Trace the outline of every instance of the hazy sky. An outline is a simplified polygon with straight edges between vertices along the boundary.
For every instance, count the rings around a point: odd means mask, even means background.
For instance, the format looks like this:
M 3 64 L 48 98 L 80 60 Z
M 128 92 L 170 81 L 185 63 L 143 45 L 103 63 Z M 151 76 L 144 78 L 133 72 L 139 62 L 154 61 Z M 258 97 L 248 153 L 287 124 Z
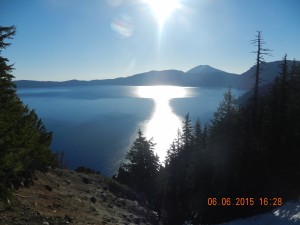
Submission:
M 257 30 L 261 30 L 267 47 L 273 50 L 273 57 L 267 57 L 266 61 L 280 60 L 286 52 L 289 59 L 295 58 L 300 60 L 300 0 L 173 0 L 177 2 L 177 6 L 160 5 L 172 0 L 152 0 L 161 2 L 156 5 L 149 0 L 0 0 L 0 26 L 16 25 L 17 29 L 16 35 L 12 42 L 12 46 L 2 52 L 15 66 L 14 74 L 16 79 L 49 80 L 67 80 L 74 79 L 85 80 L 111 78 L 131 75 L 152 70 L 176 69 L 186 71 L 198 65 L 207 64 L 219 69 L 229 72 L 240 73 L 249 69 L 255 63 L 255 55 L 250 53 L 255 48 L 250 44 L 250 40 L 254 39 Z M 166 12 L 170 7 L 174 9 L 167 16 Z M 164 25 L 158 22 L 165 16 Z M 163 12 L 156 7 L 166 8 Z

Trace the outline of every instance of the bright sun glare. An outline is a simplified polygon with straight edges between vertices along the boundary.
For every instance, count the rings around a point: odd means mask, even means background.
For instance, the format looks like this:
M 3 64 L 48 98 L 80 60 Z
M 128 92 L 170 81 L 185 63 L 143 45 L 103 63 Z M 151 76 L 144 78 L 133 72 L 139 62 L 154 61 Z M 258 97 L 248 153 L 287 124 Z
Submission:
M 166 20 L 172 13 L 173 12 L 180 7 L 178 0 L 146 0 L 146 3 L 149 5 L 153 12 L 155 16 L 160 27 L 161 28 Z
M 181 87 L 171 86 L 140 86 L 139 88 L 138 86 L 137 93 L 138 97 L 145 98 L 152 98 L 156 101 L 167 101 L 173 98 L 182 98 L 187 97 L 188 94 L 187 94 L 185 89 Z
M 145 135 L 148 139 L 153 138 L 153 140 L 156 144 L 155 148 L 155 152 L 160 158 L 161 162 L 163 162 L 166 156 L 166 151 L 169 147 L 176 135 L 177 130 L 181 127 L 181 119 L 173 111 L 173 109 L 170 104 L 170 100 L 174 98 L 184 98 L 190 96 L 190 94 L 187 88 L 172 86 L 141 86 L 137 88 L 136 93 L 138 97 L 143 98 L 149 98 L 153 99 L 155 104 L 154 109 L 150 118 L 146 122 L 143 131 Z

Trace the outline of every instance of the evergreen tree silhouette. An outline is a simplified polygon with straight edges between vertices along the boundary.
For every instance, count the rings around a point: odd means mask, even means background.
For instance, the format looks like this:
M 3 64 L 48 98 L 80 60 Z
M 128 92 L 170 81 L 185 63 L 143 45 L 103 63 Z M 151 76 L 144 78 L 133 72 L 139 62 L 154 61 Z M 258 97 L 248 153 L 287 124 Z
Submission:
M 16 94 L 15 86 L 12 80 L 14 77 L 11 73 L 13 69 L 13 66 L 8 64 L 8 59 L 0 55 L 0 198 L 6 198 L 12 190 L 12 187 L 17 187 L 24 183 L 29 184 L 32 176 L 35 170 L 46 170 L 48 166 L 57 166 L 58 162 L 56 156 L 51 153 L 50 147 L 52 139 L 52 134 L 47 131 L 42 121 L 38 117 L 35 112 L 23 104 Z M 0 27 L 0 52 L 11 44 L 4 41 L 7 39 L 11 39 L 16 31 L 15 26 L 5 27 Z
M 138 132 L 138 136 L 132 145 L 129 151 L 126 156 L 126 160 L 123 164 L 119 169 L 119 172 L 115 179 L 122 183 L 126 184 L 138 191 L 143 193 L 147 196 L 149 200 L 153 199 L 155 195 L 156 182 L 158 174 L 159 164 L 159 160 L 158 156 L 154 154 L 154 148 L 155 144 L 151 140 L 147 140 L 142 133 L 140 129 Z

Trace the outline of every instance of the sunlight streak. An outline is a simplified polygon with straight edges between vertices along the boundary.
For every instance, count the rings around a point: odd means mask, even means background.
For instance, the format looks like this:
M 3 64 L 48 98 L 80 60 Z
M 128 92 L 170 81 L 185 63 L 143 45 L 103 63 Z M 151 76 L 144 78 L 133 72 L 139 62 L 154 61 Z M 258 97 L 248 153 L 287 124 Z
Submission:
M 141 98 L 149 98 L 153 99 L 155 104 L 153 112 L 149 120 L 145 121 L 142 129 L 147 139 L 153 138 L 154 143 L 156 143 L 155 149 L 155 153 L 159 156 L 161 162 L 164 162 L 166 155 L 167 149 L 169 149 L 170 145 L 176 136 L 178 130 L 181 126 L 181 118 L 174 113 L 172 108 L 170 105 L 170 100 L 176 98 L 185 98 L 189 96 L 188 89 L 183 87 L 169 86 L 142 86 L 137 88 L 137 96 Z
M 173 98 L 182 98 L 187 97 L 187 93 L 185 89 L 183 87 L 173 86 L 139 86 L 137 92 L 138 97 L 143 98 L 152 98 L 157 101 L 158 100 L 169 100 Z

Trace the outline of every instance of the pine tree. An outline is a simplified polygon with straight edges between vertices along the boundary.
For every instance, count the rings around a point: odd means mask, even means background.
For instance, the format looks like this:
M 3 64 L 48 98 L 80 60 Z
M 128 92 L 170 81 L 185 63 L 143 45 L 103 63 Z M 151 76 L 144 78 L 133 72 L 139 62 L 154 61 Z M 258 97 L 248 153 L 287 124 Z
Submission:
M 167 155 L 165 161 L 165 165 L 168 166 L 178 154 L 178 150 L 177 152 L 178 149 L 176 147 L 175 142 L 174 140 L 167 151 Z
M 282 116 L 286 113 L 288 93 L 288 80 L 286 79 L 290 78 L 288 76 L 288 69 L 287 54 L 285 54 L 282 60 L 282 62 L 279 67 L 280 67 L 281 70 L 279 74 L 280 88 L 281 97 L 280 100 L 280 108 L 282 112 Z
M 2 56 L 2 50 L 6 48 L 12 44 L 5 42 L 5 39 L 12 39 L 12 38 L 15 34 L 16 30 L 14 26 L 6 27 L 4 27 L 0 26 L 0 107 L 4 107 L 4 105 L 6 102 L 8 98 L 10 98 L 14 97 L 15 91 L 15 84 L 11 81 L 14 77 L 11 73 L 13 69 L 13 65 L 8 65 L 8 59 L 3 57 Z
M 184 149 L 187 149 L 192 146 L 193 140 L 192 128 L 191 121 L 189 114 L 188 112 L 187 114 L 182 122 L 183 123 L 182 130 L 182 138 Z
M 297 63 L 295 59 L 294 59 L 291 66 L 290 65 L 289 74 L 291 79 L 295 79 L 297 71 Z
M 232 132 L 232 128 L 236 121 L 236 115 L 238 111 L 238 107 L 235 103 L 235 99 L 230 88 L 224 94 L 224 98 L 223 100 L 219 105 L 216 112 L 214 113 L 213 118 L 211 121 L 210 132 L 210 137 L 213 138 L 219 138 L 223 139 L 227 136 Z
M 12 65 L 8 65 L 8 60 L 0 55 L 0 198 L 6 198 L 11 191 L 11 187 L 17 186 L 25 180 L 29 184 L 31 176 L 35 170 L 44 170 L 49 166 L 57 166 L 57 159 L 51 152 L 50 146 L 52 139 L 51 133 L 47 131 L 43 123 L 38 117 L 35 112 L 23 104 L 16 94 L 15 90 L 15 86 L 12 80 L 14 77 L 11 73 L 13 69 Z M 15 32 L 15 27 L 0 27 L 0 54 L 3 50 L 11 44 L 4 41 L 7 39 L 11 39 Z
M 196 123 L 195 123 L 193 136 L 194 138 L 194 145 L 197 147 L 199 147 L 203 145 L 203 134 L 201 124 L 199 119 L 197 119 Z
M 202 144 L 204 149 L 205 149 L 207 145 L 208 135 L 208 126 L 206 123 L 203 130 L 202 139 Z
M 158 175 L 159 164 L 159 160 L 158 156 L 154 154 L 154 148 L 155 144 L 151 140 L 147 140 L 139 129 L 138 136 L 126 156 L 126 160 L 120 168 L 116 180 L 120 181 L 120 182 L 130 186 L 139 192 L 145 193 L 148 198 L 148 200 L 154 197 L 156 184 L 156 180 Z

